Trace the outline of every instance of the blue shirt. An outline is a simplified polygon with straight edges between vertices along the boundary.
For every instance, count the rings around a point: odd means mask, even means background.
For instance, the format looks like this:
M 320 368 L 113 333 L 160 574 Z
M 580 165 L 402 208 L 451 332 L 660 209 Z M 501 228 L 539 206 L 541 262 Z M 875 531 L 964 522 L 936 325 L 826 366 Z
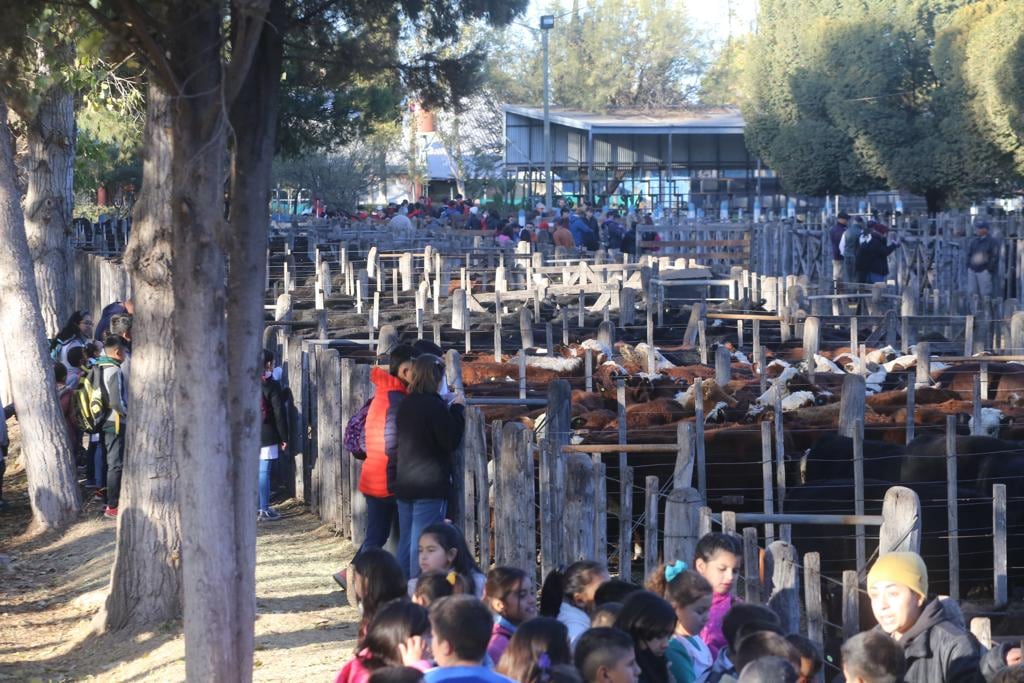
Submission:
M 426 683 L 474 683 L 478 682 L 489 683 L 511 683 L 511 679 L 495 673 L 484 666 L 472 666 L 438 667 L 425 672 L 424 677 Z

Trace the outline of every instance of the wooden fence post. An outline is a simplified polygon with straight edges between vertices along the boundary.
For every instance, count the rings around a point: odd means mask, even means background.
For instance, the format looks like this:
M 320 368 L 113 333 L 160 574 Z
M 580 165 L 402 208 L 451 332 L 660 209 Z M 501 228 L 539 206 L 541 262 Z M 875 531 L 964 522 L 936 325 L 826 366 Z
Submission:
M 930 346 L 929 342 L 919 342 L 915 347 L 916 382 L 920 385 L 928 386 L 931 384 L 930 363 Z
M 495 475 L 501 495 L 496 498 L 495 533 L 495 562 L 499 565 L 518 567 L 530 567 L 536 562 L 536 520 L 534 502 L 534 466 L 532 446 L 533 434 L 520 423 L 508 422 L 503 425 L 501 455 L 495 469 Z
M 772 590 L 767 604 L 781 619 L 783 630 L 787 633 L 799 632 L 800 620 L 800 593 L 798 567 L 798 556 L 796 550 L 789 542 L 775 541 L 766 548 L 772 564 Z
M 946 467 L 947 489 L 947 508 L 949 563 L 949 595 L 954 600 L 959 600 L 959 561 L 958 514 L 958 492 L 956 434 L 956 416 L 948 415 L 946 423 Z
M 565 473 L 564 512 L 562 517 L 564 530 L 564 561 L 570 563 L 577 560 L 593 558 L 595 554 L 594 541 L 595 516 L 593 463 L 592 459 L 581 453 L 571 453 L 563 456 Z
M 772 449 L 772 423 L 763 420 L 760 424 L 761 438 L 763 493 L 763 510 L 766 515 L 774 514 L 774 491 Z M 770 545 L 774 540 L 774 525 L 770 523 L 765 523 L 765 539 L 766 545 Z
M 813 384 L 816 365 L 814 356 L 818 354 L 819 348 L 820 320 L 816 317 L 810 316 L 804 320 L 803 337 L 803 351 L 806 368 L 806 374 Z
M 703 499 L 698 491 L 689 487 L 677 487 L 668 495 L 665 506 L 663 540 L 663 559 L 667 563 L 683 560 L 688 564 L 692 562 L 697 544 L 701 536 L 700 523 L 700 511 L 704 503 Z
M 693 425 L 687 421 L 680 421 L 677 425 L 677 453 L 673 477 L 673 489 L 679 489 L 691 487 L 693 482 L 694 456 L 695 447 L 693 433 Z
M 1008 353 L 1015 354 L 1019 354 L 1024 353 L 1024 311 L 1015 311 L 1010 318 L 1010 330 L 1011 348 Z
M 1005 606 L 1008 602 L 1007 521 L 1007 496 L 1005 484 L 993 484 L 993 571 L 994 586 L 993 591 L 995 607 Z
M 594 559 L 607 567 L 608 558 L 607 519 L 607 486 L 606 467 L 602 461 L 600 454 L 593 454 L 594 509 L 594 540 L 595 550 Z
M 854 507 L 856 515 L 864 515 L 864 457 L 863 446 L 864 434 L 863 417 L 855 421 L 852 433 L 854 485 Z M 866 563 L 865 530 L 864 525 L 855 525 L 856 561 L 858 571 L 862 570 Z
M 644 577 L 649 576 L 659 563 L 658 528 L 658 505 L 659 483 L 658 476 L 647 476 L 645 480 L 645 529 L 644 552 Z
M 824 618 L 822 606 L 821 589 L 820 556 L 816 551 L 803 555 L 804 577 L 804 598 L 808 637 L 820 646 L 824 646 Z
M 757 527 L 749 526 L 743 529 L 743 544 L 744 548 L 743 565 L 745 596 L 746 602 L 756 604 L 762 603 L 760 580 L 760 553 L 758 541 Z
M 862 420 L 865 413 L 866 386 L 864 377 L 856 374 L 848 374 L 843 377 L 840 405 L 839 427 L 838 431 L 840 435 L 852 438 L 857 420 Z
M 729 351 L 726 347 L 720 345 L 716 348 L 715 355 L 715 383 L 724 388 L 731 379 L 731 355 Z
M 320 503 L 319 516 L 327 523 L 344 534 L 342 509 L 343 495 L 341 491 L 341 428 L 343 416 L 342 402 L 351 403 L 351 392 L 342 390 L 342 372 L 338 350 L 325 349 L 321 351 L 318 366 L 318 444 L 317 465 L 320 475 Z M 352 361 L 346 358 L 348 370 L 346 379 L 350 378 Z
M 348 471 L 347 481 L 350 491 L 348 499 L 349 507 L 346 517 L 349 527 L 348 532 L 354 543 L 361 544 L 365 535 L 367 518 L 365 498 L 357 492 L 363 464 L 361 460 L 349 457 L 345 453 L 347 462 L 342 464 Z M 343 384 L 347 389 L 349 395 L 348 408 L 348 416 L 352 415 L 361 408 L 370 397 L 372 386 L 370 379 L 370 365 L 353 365 L 349 371 L 348 382 Z M 347 418 L 339 424 L 339 431 L 347 422 Z
M 858 593 L 859 583 L 858 572 L 854 570 L 845 570 L 842 576 L 843 589 L 842 610 L 842 623 L 843 639 L 847 640 L 855 635 L 860 631 L 859 618 L 859 597 Z
M 306 469 L 307 458 L 305 456 L 306 416 L 304 412 L 308 384 L 301 337 L 293 333 L 288 339 L 285 367 L 285 376 L 292 398 L 289 419 L 289 449 L 294 461 L 294 487 L 296 500 L 305 501 L 308 476 Z
M 879 533 L 879 555 L 900 551 L 908 551 L 919 552 L 921 539 L 920 502 L 917 494 L 914 490 L 900 486 L 893 486 L 887 490 L 883 500 L 882 514 L 883 520 Z
M 534 321 L 533 314 L 530 308 L 524 305 L 520 310 L 520 322 L 521 348 L 524 349 L 535 348 L 533 326 Z

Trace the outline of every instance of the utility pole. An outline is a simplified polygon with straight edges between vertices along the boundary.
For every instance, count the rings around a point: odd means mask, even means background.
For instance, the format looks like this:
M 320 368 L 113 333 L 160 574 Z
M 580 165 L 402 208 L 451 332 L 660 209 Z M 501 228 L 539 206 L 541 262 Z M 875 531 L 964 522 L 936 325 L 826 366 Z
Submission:
M 549 30 L 554 26 L 554 15 L 545 15 L 540 18 L 540 26 L 542 34 L 543 68 L 544 130 L 544 156 L 546 191 L 546 210 L 551 211 L 553 204 L 553 188 L 550 129 L 549 104 L 550 97 L 549 76 Z

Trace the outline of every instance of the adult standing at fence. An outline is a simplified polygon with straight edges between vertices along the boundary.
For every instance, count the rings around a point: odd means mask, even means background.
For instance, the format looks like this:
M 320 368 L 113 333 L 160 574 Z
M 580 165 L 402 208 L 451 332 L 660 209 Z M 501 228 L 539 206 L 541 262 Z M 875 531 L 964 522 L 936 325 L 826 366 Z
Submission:
M 430 354 L 422 354 L 413 361 L 407 395 L 398 407 L 397 420 L 398 437 L 396 453 L 387 462 L 388 488 L 397 500 L 400 533 L 398 549 L 398 562 L 412 579 L 419 574 L 418 556 L 415 550 L 421 531 L 427 526 L 444 520 L 451 486 L 455 451 L 461 442 L 464 430 L 464 398 L 460 395 L 453 396 L 450 403 L 438 393 L 444 373 L 444 364 L 440 357 Z
M 975 225 L 975 235 L 969 242 L 967 248 L 967 293 L 970 298 L 977 296 L 980 303 L 988 300 L 992 297 L 993 282 L 998 266 L 999 242 L 989 234 L 989 224 L 987 220 L 981 218 Z
M 832 248 L 832 278 L 835 283 L 841 283 L 844 279 L 843 256 L 842 252 L 843 240 L 849 221 L 849 214 L 845 212 L 839 212 L 836 223 L 830 230 L 830 237 Z
M 283 391 L 279 383 L 274 377 L 274 354 L 268 350 L 264 350 L 262 355 L 263 367 L 261 378 L 261 441 L 258 486 L 258 504 L 257 519 L 263 521 L 273 521 L 280 518 L 280 514 L 270 506 L 271 474 L 273 463 L 279 459 L 280 451 L 287 449 L 287 422 L 283 398 Z
M 879 630 L 887 634 L 902 645 L 906 658 L 907 667 L 904 679 L 907 683 L 943 683 L 952 681 L 971 683 L 984 681 L 980 668 L 981 649 L 978 642 L 938 599 L 927 600 L 928 588 L 928 574 L 923 559 L 915 552 L 894 552 L 881 556 L 874 564 L 867 577 L 868 593 Z
M 897 247 L 899 243 L 887 244 L 888 227 L 874 221 L 869 221 L 859 239 L 855 258 L 858 281 L 863 283 L 870 284 L 884 282 L 889 274 L 888 257 Z

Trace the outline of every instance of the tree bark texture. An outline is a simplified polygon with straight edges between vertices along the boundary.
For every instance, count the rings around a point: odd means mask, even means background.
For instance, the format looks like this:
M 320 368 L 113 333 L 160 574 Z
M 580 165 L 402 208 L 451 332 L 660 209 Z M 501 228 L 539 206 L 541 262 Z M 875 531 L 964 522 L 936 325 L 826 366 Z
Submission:
M 277 119 L 278 92 L 283 59 L 283 38 L 286 15 L 284 0 L 272 0 L 250 67 L 229 113 L 234 146 L 231 166 L 227 296 L 228 384 L 229 399 L 227 403 L 230 428 L 230 462 L 234 464 L 235 538 L 237 559 L 248 569 L 231 585 L 239 611 L 234 640 L 248 648 L 248 676 L 251 672 L 255 612 L 255 511 L 257 507 L 258 454 L 260 449 L 260 415 L 259 402 L 262 340 L 264 324 L 264 283 L 269 216 L 267 190 L 271 184 L 271 168 Z M 237 17 L 233 17 L 233 43 L 237 42 L 240 29 Z
M 182 533 L 186 674 L 189 681 L 250 681 L 254 643 L 255 497 L 258 441 L 252 436 L 259 419 L 255 373 L 258 361 L 249 341 L 245 347 L 233 347 L 228 328 L 228 312 L 228 262 L 244 237 L 233 235 L 224 216 L 225 154 L 229 133 L 228 111 L 251 65 L 253 49 L 263 29 L 267 5 L 244 4 L 231 45 L 231 62 L 225 67 L 221 62 L 224 20 L 222 4 L 202 0 L 179 0 L 168 11 L 189 20 L 168 26 L 165 45 L 179 88 L 172 100 L 172 138 L 171 203 L 173 234 L 172 290 L 174 294 L 175 456 L 178 474 L 178 499 Z M 239 354 L 240 381 L 233 385 L 229 371 L 230 358 Z M 263 265 L 231 264 L 253 272 L 256 280 L 263 281 Z M 231 329 L 248 330 L 248 311 L 244 310 Z M 262 297 L 262 287 L 230 300 L 245 305 L 248 296 Z M 242 443 L 233 443 L 235 435 L 242 435 Z
M 4 350 L 11 379 L 18 418 L 23 437 L 23 449 L 34 529 L 60 529 L 75 519 L 80 506 L 80 498 L 71 446 L 57 399 L 51 361 L 48 352 L 21 205 L 15 182 L 16 171 L 13 160 L 13 142 L 7 122 L 6 104 L 0 100 L 0 244 L 4 245 L 0 252 L 0 328 L 6 331 Z
M 44 95 L 34 116 L 25 117 L 27 149 L 25 164 L 27 175 L 27 191 L 24 204 L 25 230 L 32 259 L 41 312 L 47 335 L 53 337 L 70 315 L 73 260 L 71 245 L 73 201 L 73 176 L 76 141 L 74 95 L 63 85 L 57 84 L 49 88 Z
M 177 504 L 178 476 L 174 462 L 175 400 L 174 354 L 168 342 L 175 330 L 172 284 L 172 222 L 170 177 L 174 145 L 171 135 L 171 104 L 167 93 L 155 84 L 148 88 L 143 168 L 143 191 L 135 208 L 135 225 L 124 259 L 130 274 L 135 307 L 129 401 L 131 413 L 127 426 L 122 495 L 119 513 L 119 533 L 109 593 L 98 623 L 101 630 L 139 629 L 182 616 L 181 526 Z

